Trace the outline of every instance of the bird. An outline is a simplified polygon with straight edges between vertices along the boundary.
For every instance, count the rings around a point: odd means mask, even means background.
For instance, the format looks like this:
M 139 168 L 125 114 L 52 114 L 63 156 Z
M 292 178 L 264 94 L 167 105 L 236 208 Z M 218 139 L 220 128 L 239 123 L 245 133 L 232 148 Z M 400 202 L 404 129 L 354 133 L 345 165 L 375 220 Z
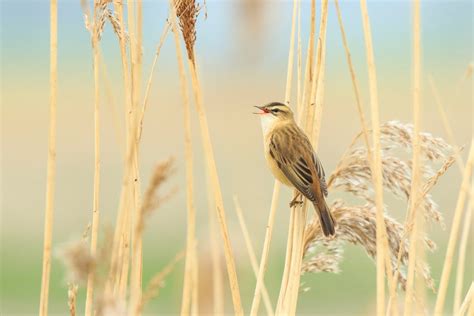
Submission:
M 266 160 L 269 167 L 275 178 L 280 182 L 291 188 L 295 188 L 298 192 L 294 199 L 290 202 L 290 207 L 303 202 L 297 199 L 302 195 L 312 202 L 315 210 L 318 215 L 323 233 L 327 237 L 335 235 L 335 223 L 325 199 L 328 193 L 324 169 L 311 144 L 304 131 L 297 125 L 291 108 L 283 103 L 277 102 L 273 102 L 262 106 L 254 106 L 261 111 L 253 114 L 260 115 L 264 142 L 264 151 Z

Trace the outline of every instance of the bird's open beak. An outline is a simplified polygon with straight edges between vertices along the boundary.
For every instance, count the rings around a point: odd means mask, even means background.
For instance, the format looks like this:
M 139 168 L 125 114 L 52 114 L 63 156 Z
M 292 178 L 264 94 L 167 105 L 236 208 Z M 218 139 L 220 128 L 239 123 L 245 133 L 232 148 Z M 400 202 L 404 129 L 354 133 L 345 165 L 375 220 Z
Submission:
M 269 113 L 268 109 L 267 111 L 263 106 L 253 106 L 260 110 L 262 111 L 260 112 L 253 112 L 253 114 L 258 114 L 260 115 Z

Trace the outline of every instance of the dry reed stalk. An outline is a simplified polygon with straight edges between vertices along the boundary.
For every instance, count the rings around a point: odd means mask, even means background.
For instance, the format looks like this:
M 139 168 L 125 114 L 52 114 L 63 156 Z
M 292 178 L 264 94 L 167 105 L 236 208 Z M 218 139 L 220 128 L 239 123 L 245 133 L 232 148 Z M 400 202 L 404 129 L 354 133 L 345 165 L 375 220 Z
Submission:
M 254 316 L 258 314 L 261 295 L 261 291 L 264 281 L 264 277 L 268 262 L 268 258 L 272 236 L 273 229 L 280 191 L 281 187 L 281 183 L 275 179 L 274 185 L 269 216 L 266 228 L 263 248 L 258 272 L 256 285 L 252 302 L 250 315 Z M 285 92 L 285 104 L 289 104 L 291 95 L 291 87 L 293 68 L 295 25 L 296 14 L 298 6 L 298 0 L 293 0 L 292 30 L 291 31 L 289 52 L 288 57 L 287 76 Z M 298 85 L 299 83 L 300 78 L 298 76 Z M 297 107 L 299 107 L 298 103 Z
M 471 146 L 468 159 L 463 174 L 463 178 L 455 210 L 448 244 L 438 291 L 434 312 L 435 315 L 442 315 L 443 310 L 451 269 L 456 242 L 465 201 L 469 190 L 469 183 L 472 171 L 472 167 L 474 160 L 474 141 L 471 141 Z
M 132 171 L 130 182 L 134 185 L 130 188 L 130 195 L 133 201 L 130 223 L 130 227 L 135 227 L 135 232 L 131 234 L 131 242 L 132 246 L 131 253 L 132 255 L 130 263 L 130 292 L 129 315 L 139 315 L 139 312 L 135 312 L 141 300 L 142 290 L 142 273 L 143 241 L 141 232 L 136 229 L 140 227 L 144 208 L 140 206 L 139 168 L 138 164 L 139 122 L 140 113 L 139 106 L 141 91 L 142 67 L 142 0 L 127 0 L 128 8 L 128 27 L 130 35 L 130 50 L 132 82 L 132 113 L 130 113 L 130 138 L 133 144 L 134 149 L 133 161 L 129 164 Z M 136 18 L 134 15 L 136 10 Z
M 117 219 L 116 222 L 112 249 L 113 249 L 110 261 L 110 269 L 106 287 L 106 295 L 111 295 L 112 292 L 116 293 L 118 290 L 122 268 L 122 261 L 123 254 L 128 248 L 125 242 L 125 235 L 123 231 L 124 222 L 127 216 L 128 206 L 127 188 L 129 184 L 128 181 L 128 170 L 126 169 L 123 178 Z M 127 51 L 126 49 L 125 30 L 123 19 L 123 5 L 122 1 L 114 1 L 113 3 L 120 29 L 119 43 L 121 58 L 123 82 L 124 83 L 125 103 L 125 117 L 128 118 L 128 113 L 132 107 L 131 102 L 131 84 Z M 126 145 L 125 162 L 128 158 L 128 152 L 130 151 L 129 136 L 129 120 L 125 119 L 126 131 Z
M 474 300 L 473 298 L 474 294 L 474 282 L 471 282 L 471 284 L 462 304 L 460 308 L 458 313 L 454 314 L 456 315 L 463 316 L 467 311 L 470 305 L 472 310 L 472 308 Z M 468 313 L 468 315 L 472 315 L 472 313 Z
M 234 204 L 236 212 L 245 242 L 247 250 L 250 260 L 252 268 L 256 277 L 258 277 L 258 264 L 253 245 L 244 219 L 242 210 L 240 204 L 236 195 L 234 195 Z M 262 293 L 266 311 L 268 316 L 274 314 L 269 295 L 264 283 L 262 286 Z
M 435 101 L 437 105 L 438 111 L 442 120 L 444 128 L 448 137 L 448 139 L 451 144 L 456 144 L 455 139 L 453 131 L 446 112 L 444 107 L 432 76 L 429 76 L 429 82 L 432 94 L 433 94 Z M 464 168 L 464 164 L 461 157 L 460 154 L 457 158 L 457 163 L 461 173 Z
M 50 109 L 50 114 L 47 169 L 46 198 L 45 208 L 44 231 L 43 260 L 42 265 L 42 273 L 41 290 L 39 308 L 39 315 L 44 316 L 48 315 L 49 286 L 51 266 L 51 250 L 54 213 L 54 200 L 56 169 L 56 128 L 57 98 L 57 0 L 51 0 L 50 3 L 50 95 L 49 99 Z
M 187 50 L 188 56 L 188 66 L 190 70 L 194 97 L 200 125 L 201 137 L 204 149 L 212 189 L 214 193 L 217 214 L 219 221 L 224 247 L 224 251 L 234 310 L 235 314 L 242 315 L 243 313 L 237 276 L 226 220 L 225 212 L 220 184 L 211 141 L 207 119 L 204 108 L 194 52 L 194 46 L 196 38 L 195 24 L 198 12 L 198 8 L 194 0 L 183 0 L 176 9 Z
M 190 102 L 187 87 L 188 85 L 186 77 L 185 66 L 183 60 L 181 47 L 179 39 L 179 32 L 176 21 L 174 6 L 170 5 L 171 12 L 170 17 L 171 25 L 174 37 L 179 70 L 180 84 L 181 93 L 183 100 L 183 110 L 184 128 L 185 134 L 184 139 L 186 167 L 186 194 L 187 216 L 187 229 L 186 252 L 182 301 L 181 310 L 181 315 L 189 315 L 191 310 L 197 301 L 198 273 L 197 269 L 196 244 L 196 212 L 194 204 L 193 152 L 192 148 Z
M 222 254 L 219 246 L 218 239 L 219 235 L 217 227 L 217 219 L 214 213 L 215 205 L 211 190 L 208 190 L 207 194 L 209 229 L 209 233 L 211 252 L 212 276 L 213 285 L 212 283 L 213 311 L 215 315 L 220 315 L 224 314 L 224 280 L 221 261 Z M 206 186 L 210 188 L 210 180 L 208 175 L 206 178 Z
M 369 80 L 370 98 L 373 135 L 372 143 L 374 147 L 373 149 L 372 174 L 375 191 L 375 199 L 377 211 L 377 228 L 376 232 L 377 240 L 377 283 L 377 314 L 382 315 L 385 310 L 385 273 L 384 260 L 387 251 L 386 230 L 383 218 L 383 188 L 381 152 L 380 135 L 379 111 L 376 70 L 369 17 L 366 0 L 360 0 L 367 59 Z
M 77 284 L 69 283 L 68 284 L 68 305 L 69 311 L 71 316 L 76 316 L 76 304 L 77 298 L 78 286 Z
M 132 241 L 133 239 L 132 249 L 137 249 L 136 243 L 141 242 L 145 226 L 145 221 L 147 217 L 149 217 L 153 210 L 157 208 L 161 203 L 170 197 L 172 193 L 169 193 L 163 196 L 158 196 L 157 192 L 173 171 L 173 158 L 157 165 L 150 180 L 150 182 L 144 195 L 143 202 L 140 209 L 137 213 L 137 217 L 134 221 L 134 228 Z M 142 301 L 141 296 L 141 283 L 139 289 L 139 291 L 136 295 L 135 300 L 131 295 L 129 305 L 129 315 L 138 315 L 141 313 L 140 302 Z M 142 258 L 132 258 L 132 263 L 135 259 L 135 264 Z M 131 282 L 133 281 L 133 275 L 132 273 Z M 133 289 L 131 288 L 132 293 L 133 295 Z M 130 286 L 132 288 L 132 282 Z M 140 279 L 141 275 L 139 275 Z
M 414 294 L 415 278 L 415 267 L 419 256 L 422 257 L 419 252 L 424 250 L 419 244 L 423 231 L 424 224 L 422 223 L 423 217 L 416 206 L 416 203 L 420 192 L 419 188 L 422 180 L 420 176 L 421 160 L 421 139 L 420 135 L 421 115 L 421 63 L 420 40 L 420 4 L 418 0 L 414 0 L 413 27 L 413 62 L 414 72 L 413 85 L 413 111 L 414 131 L 412 157 L 412 173 L 409 214 L 409 218 L 413 219 L 413 225 L 410 236 L 409 262 L 408 266 L 407 283 L 407 288 L 405 298 L 404 314 L 409 316 L 412 312 L 412 302 Z M 417 303 L 423 305 L 424 299 L 423 295 L 416 295 Z
M 453 314 L 455 315 L 459 314 L 459 311 L 461 303 L 461 298 L 463 287 L 463 283 L 465 267 L 466 253 L 468 243 L 474 205 L 474 200 L 473 196 L 474 192 L 474 185 L 471 183 L 470 199 L 469 204 L 464 217 L 464 222 L 459 248 L 458 262 L 456 272 L 456 277 L 454 297 L 453 310 Z
M 141 137 L 143 126 L 144 115 L 146 111 L 153 78 L 154 73 L 158 58 L 160 54 L 161 50 L 170 28 L 170 24 L 167 22 L 164 27 L 159 42 L 157 46 L 148 78 L 145 90 L 144 98 L 140 116 L 140 124 L 139 122 L 140 129 L 138 138 L 140 139 Z
M 287 246 L 285 258 L 285 263 L 277 305 L 276 313 L 281 314 L 290 313 L 289 310 L 296 306 L 293 303 L 293 299 L 297 299 L 293 296 L 295 283 L 298 283 L 300 275 L 295 274 L 294 266 L 300 264 L 297 262 L 300 257 L 296 254 L 299 252 L 298 248 L 304 228 L 304 223 L 306 222 L 307 208 L 306 199 L 301 207 L 291 208 L 287 242 Z M 311 89 L 313 80 L 316 80 L 314 76 L 314 42 L 315 34 L 316 6 L 315 1 L 312 1 L 311 8 L 311 16 L 309 42 L 307 52 L 305 72 L 305 79 L 303 87 L 303 104 L 299 107 L 302 113 L 298 113 L 298 121 L 300 125 L 304 125 L 309 118 L 309 109 L 312 89 Z M 295 189 L 293 196 L 298 192 Z M 303 118 L 307 120 L 304 122 Z
M 117 145 L 119 146 L 121 152 L 124 153 L 125 151 L 124 145 L 122 141 L 124 133 L 124 130 L 120 122 L 117 111 L 117 105 L 115 97 L 113 93 L 109 77 L 109 73 L 107 67 L 105 63 L 104 57 L 100 50 L 99 51 L 100 59 L 99 63 L 101 66 L 101 72 L 99 77 L 102 77 L 102 81 L 106 99 L 107 99 L 107 102 L 103 102 L 108 105 L 111 118 L 115 135 Z
M 352 84 L 356 101 L 357 109 L 359 115 L 360 123 L 362 127 L 362 133 L 363 137 L 367 150 L 367 157 L 370 166 L 373 166 L 373 160 L 370 142 L 369 137 L 369 133 L 363 108 L 360 92 L 359 84 L 356 75 L 354 67 L 352 61 L 350 50 L 348 44 L 344 26 L 338 0 L 335 0 L 335 4 L 342 40 L 346 56 L 348 66 L 351 77 Z M 397 315 L 399 314 L 397 301 L 396 303 L 397 298 L 393 297 L 389 302 L 390 309 L 393 309 L 393 313 Z M 391 267 L 389 257 L 386 253 L 385 258 L 385 263 L 388 275 L 391 275 Z M 390 291 L 396 293 L 396 286 L 390 283 Z M 395 302 L 390 305 L 393 300 Z M 386 240 L 383 241 L 386 243 Z
M 141 295 L 141 300 L 138 306 L 138 313 L 140 314 L 147 303 L 152 299 L 158 295 L 159 288 L 161 287 L 164 280 L 173 270 L 177 263 L 183 259 L 185 255 L 185 251 L 181 251 L 157 274 L 151 279 L 146 288 L 142 296 Z
M 304 248 L 305 233 L 307 209 L 307 204 L 305 200 L 302 207 L 293 208 L 291 212 L 293 219 L 289 233 L 288 242 L 291 246 L 287 248 L 287 258 L 291 258 L 285 264 L 284 278 L 281 286 L 277 309 L 277 313 L 288 314 L 295 314 L 296 310 L 300 285 L 300 281 Z M 315 111 L 314 104 L 322 106 L 323 89 L 325 38 L 327 22 L 327 11 L 328 1 L 322 1 L 321 18 L 318 46 L 316 59 L 317 61 L 313 66 L 309 66 L 309 76 L 305 78 L 306 96 L 304 107 L 305 115 L 300 117 L 306 117 L 306 133 L 312 138 L 311 135 L 318 137 L 319 127 L 320 122 L 319 118 L 315 123 L 314 117 Z M 313 38 L 315 33 L 315 1 L 312 2 L 311 33 L 311 38 Z M 311 138 L 313 146 L 317 146 Z M 310 47 L 309 53 L 312 54 L 312 48 Z M 308 62 L 312 63 L 312 57 Z M 321 108 L 317 111 L 321 114 Z
M 327 22 L 327 1 L 322 1 L 320 24 L 320 30 L 318 38 L 316 53 L 316 62 L 314 65 L 314 69 L 312 72 L 313 76 L 311 85 L 310 98 L 307 103 L 308 111 L 306 119 L 306 129 L 309 134 L 309 138 L 314 142 L 317 142 L 316 138 L 314 134 L 319 134 L 320 116 L 319 118 L 316 114 L 322 115 L 322 104 L 324 89 L 319 89 L 322 85 L 324 75 L 325 49 Z M 320 104 L 315 103 L 317 98 L 319 100 Z M 312 145 L 317 148 L 317 143 Z
M 301 85 L 302 81 L 302 56 L 301 35 L 301 5 L 298 5 L 298 17 L 297 24 L 298 22 L 297 41 L 297 107 L 296 109 L 297 113 L 301 113 L 302 97 L 302 89 Z
M 351 54 L 349 48 L 345 31 L 343 23 L 341 11 L 339 5 L 339 1 L 335 0 L 334 4 L 335 4 L 341 35 L 342 40 L 346 55 L 346 58 L 350 73 L 353 88 L 356 101 L 357 109 L 361 123 L 364 139 L 367 149 L 368 157 L 369 161 L 372 161 L 372 157 L 370 149 L 369 133 L 363 108 L 358 81 L 356 76 L 354 67 L 352 61 Z
M 99 70 L 100 64 L 99 37 L 100 27 L 99 22 L 102 2 L 94 2 L 94 7 L 93 30 L 91 34 L 93 54 L 94 89 L 94 173 L 93 209 L 91 237 L 91 255 L 95 256 L 97 249 L 97 244 L 99 229 L 99 208 L 100 186 L 100 101 Z M 89 274 L 87 284 L 85 308 L 85 315 L 90 316 L 92 313 L 93 295 L 95 279 L 96 278 L 92 270 Z
M 322 10 L 322 15 L 321 22 L 320 33 L 318 41 L 318 51 L 317 76 L 315 81 L 316 85 L 315 99 L 311 99 L 315 104 L 311 107 L 315 109 L 312 120 L 313 120 L 313 124 L 312 131 L 309 138 L 313 141 L 313 148 L 317 150 L 319 143 L 319 138 L 324 98 L 325 74 L 326 43 L 327 19 L 327 13 L 328 1 L 323 1 Z

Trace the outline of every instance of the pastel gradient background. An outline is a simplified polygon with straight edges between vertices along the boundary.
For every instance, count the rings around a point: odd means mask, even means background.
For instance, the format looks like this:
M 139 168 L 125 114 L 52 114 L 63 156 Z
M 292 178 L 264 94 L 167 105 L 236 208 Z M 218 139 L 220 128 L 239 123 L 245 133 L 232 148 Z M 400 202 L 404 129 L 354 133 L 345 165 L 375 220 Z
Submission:
M 232 203 L 233 193 L 239 196 L 256 250 L 260 253 L 272 194 L 273 180 L 264 162 L 260 124 L 252 113 L 252 106 L 282 99 L 284 94 L 291 23 L 291 1 L 207 0 L 207 19 L 202 11 L 198 21 L 196 51 L 210 129 L 236 258 L 244 308 L 249 310 L 255 282 Z M 49 3 L 44 0 L 0 1 L 1 8 L 1 214 L 1 315 L 32 315 L 37 313 L 40 289 L 49 107 Z M 79 1 L 59 1 L 57 157 L 57 181 L 53 243 L 55 249 L 78 238 L 91 219 L 93 178 L 93 80 L 90 38 L 85 28 Z M 170 187 L 178 186 L 178 193 L 152 216 L 145 233 L 144 278 L 145 282 L 185 246 L 186 217 L 182 105 L 174 44 L 169 35 L 159 58 L 144 124 L 140 158 L 142 185 L 145 186 L 155 163 L 172 155 L 176 157 L 177 171 L 170 181 Z M 431 1 L 422 1 L 423 130 L 446 137 L 428 82 L 429 74 L 434 78 L 455 133 L 457 144 L 469 146 L 472 136 L 472 79 L 463 80 L 468 66 L 473 60 L 473 5 L 471 1 Z M 410 123 L 412 112 L 412 4 L 408 1 L 369 1 L 369 7 L 376 60 L 382 121 L 395 119 Z M 360 126 L 333 2 L 329 6 L 325 99 L 319 153 L 326 170 L 330 174 Z M 123 132 L 123 96 L 119 49 L 111 27 L 107 24 L 101 44 L 110 87 L 103 86 L 101 109 L 101 134 L 102 174 L 100 202 L 102 228 L 113 225 L 118 204 L 122 174 Z M 300 295 L 299 312 L 315 314 L 365 314 L 373 312 L 375 293 L 375 266 L 362 249 L 347 245 L 340 275 L 306 275 L 301 279 L 311 290 Z M 435 226 L 427 228 L 439 247 L 437 251 L 427 255 L 435 280 L 439 280 L 451 220 L 460 184 L 459 170 L 454 165 L 432 193 L 446 218 L 447 231 Z M 369 106 L 366 60 L 359 3 L 342 1 L 341 6 L 347 34 L 366 110 Z M 287 207 L 291 191 L 284 189 L 281 196 L 266 282 L 272 299 L 277 298 L 284 259 L 289 213 Z M 207 199 L 204 163 L 196 116 L 193 108 L 193 132 L 199 251 L 205 255 L 209 249 Z M 155 49 L 166 20 L 168 1 L 144 1 L 143 40 L 144 79 L 148 76 Z M 181 296 L 183 264 L 179 264 L 158 296 L 149 310 L 172 314 L 179 312 Z M 67 291 L 64 269 L 56 256 L 52 262 L 50 314 L 64 315 L 67 311 Z M 310 1 L 303 1 L 302 39 L 305 50 L 308 36 Z M 468 252 L 465 288 L 472 282 L 472 237 Z M 401 207 L 392 211 L 392 216 L 403 220 L 405 208 Z M 450 288 L 447 309 L 451 310 L 452 288 Z M 81 312 L 84 294 L 81 288 L 79 308 Z

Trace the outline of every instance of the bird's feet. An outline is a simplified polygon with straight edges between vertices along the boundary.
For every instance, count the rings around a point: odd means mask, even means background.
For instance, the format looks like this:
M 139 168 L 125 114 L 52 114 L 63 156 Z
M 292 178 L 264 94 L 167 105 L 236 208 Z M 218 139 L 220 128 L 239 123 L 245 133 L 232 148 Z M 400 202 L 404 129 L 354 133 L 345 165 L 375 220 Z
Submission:
M 290 208 L 293 208 L 294 206 L 303 204 L 303 200 L 299 199 L 301 198 L 301 194 L 297 194 L 290 202 L 289 204 Z

